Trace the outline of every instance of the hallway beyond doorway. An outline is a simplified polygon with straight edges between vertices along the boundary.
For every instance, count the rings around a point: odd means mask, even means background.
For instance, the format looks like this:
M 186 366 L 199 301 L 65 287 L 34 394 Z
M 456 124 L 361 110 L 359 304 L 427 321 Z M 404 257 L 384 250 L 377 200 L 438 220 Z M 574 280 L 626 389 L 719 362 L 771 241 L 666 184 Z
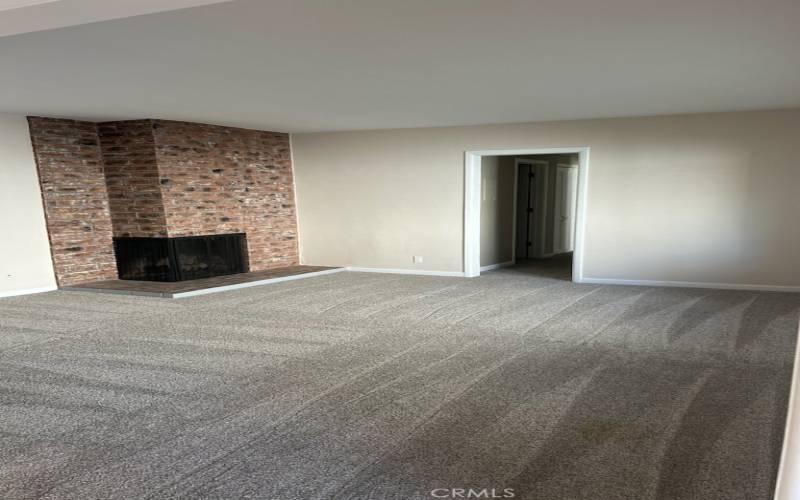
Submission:
M 572 273 L 573 253 L 566 253 L 547 258 L 536 258 L 519 260 L 509 269 L 522 273 L 534 276 L 550 278 L 567 281 L 572 281 Z

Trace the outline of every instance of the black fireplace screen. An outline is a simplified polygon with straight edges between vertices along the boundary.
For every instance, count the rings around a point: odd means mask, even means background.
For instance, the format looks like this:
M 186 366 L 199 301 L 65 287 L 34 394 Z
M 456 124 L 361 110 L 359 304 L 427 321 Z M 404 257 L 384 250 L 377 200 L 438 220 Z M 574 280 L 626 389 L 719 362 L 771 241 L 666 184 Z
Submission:
M 136 237 L 114 238 L 114 242 L 119 278 L 130 280 L 161 281 L 180 281 L 247 272 L 245 254 L 246 246 L 245 233 L 167 238 L 156 238 Z

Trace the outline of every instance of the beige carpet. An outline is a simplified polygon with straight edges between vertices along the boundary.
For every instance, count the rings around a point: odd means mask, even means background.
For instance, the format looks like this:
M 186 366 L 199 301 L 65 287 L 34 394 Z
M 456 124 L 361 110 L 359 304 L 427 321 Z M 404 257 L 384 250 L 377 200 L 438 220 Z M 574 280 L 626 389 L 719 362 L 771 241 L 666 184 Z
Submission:
M 800 294 L 577 285 L 516 270 L 501 270 L 473 279 L 344 273 L 189 299 L 172 300 L 72 292 L 59 292 L 0 300 L 0 498 L 106 499 L 171 498 L 377 499 L 432 498 L 434 488 L 514 490 L 516 499 L 768 499 L 773 488 L 784 424 L 800 302 Z

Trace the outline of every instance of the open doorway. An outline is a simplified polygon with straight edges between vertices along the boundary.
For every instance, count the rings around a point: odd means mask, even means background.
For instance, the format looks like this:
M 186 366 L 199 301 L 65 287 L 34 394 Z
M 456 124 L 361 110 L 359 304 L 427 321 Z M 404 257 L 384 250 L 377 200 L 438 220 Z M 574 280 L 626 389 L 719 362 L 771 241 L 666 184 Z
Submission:
M 514 253 L 513 264 L 522 272 L 566 280 L 572 280 L 572 263 L 574 251 L 577 203 L 578 173 L 579 167 L 577 154 L 539 155 L 524 157 L 501 157 L 497 168 L 513 168 L 516 176 L 516 193 L 500 192 L 498 196 L 516 195 L 514 219 Z
M 512 266 L 518 271 L 551 278 L 580 281 L 582 277 L 584 211 L 586 182 L 588 165 L 588 148 L 576 148 L 569 150 L 529 150 L 468 152 L 466 157 L 465 216 L 465 276 L 477 276 L 483 271 Z

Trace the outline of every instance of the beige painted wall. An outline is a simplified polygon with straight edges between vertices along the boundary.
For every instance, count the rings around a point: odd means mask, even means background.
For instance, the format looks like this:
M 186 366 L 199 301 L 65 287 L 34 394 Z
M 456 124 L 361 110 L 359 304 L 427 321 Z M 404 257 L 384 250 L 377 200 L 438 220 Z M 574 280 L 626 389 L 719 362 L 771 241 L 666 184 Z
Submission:
M 510 166 L 504 162 L 504 158 L 496 156 L 482 157 L 481 174 L 482 181 L 481 192 L 481 238 L 480 261 L 481 266 L 510 262 L 512 258 L 513 218 L 514 184 L 514 176 L 513 159 Z
M 25 116 L 0 114 L 0 215 L 0 233 L 3 239 L 0 245 L 0 296 L 46 288 L 56 287 L 46 229 L 42 201 L 27 123 Z
M 800 138 L 800 110 L 785 110 L 465 127 L 303 134 L 293 135 L 302 255 L 304 263 L 448 271 L 463 271 L 463 208 L 464 151 L 471 150 L 587 146 L 591 148 L 584 270 L 585 277 L 593 278 L 800 286 L 800 166 L 795 146 Z M 424 255 L 424 264 L 411 264 L 411 255 Z

